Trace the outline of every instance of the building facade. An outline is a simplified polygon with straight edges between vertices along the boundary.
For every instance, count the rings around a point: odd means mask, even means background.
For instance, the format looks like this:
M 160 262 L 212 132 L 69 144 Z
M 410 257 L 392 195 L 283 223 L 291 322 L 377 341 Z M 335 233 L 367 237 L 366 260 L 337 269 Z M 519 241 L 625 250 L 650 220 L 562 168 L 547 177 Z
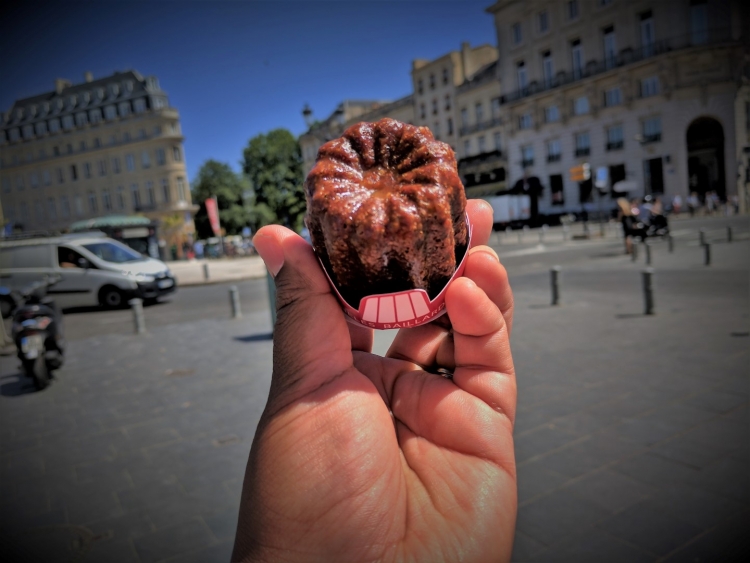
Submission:
M 53 91 L 16 101 L 3 117 L 0 132 L 0 194 L 4 218 L 16 231 L 65 230 L 75 221 L 112 214 L 142 214 L 159 222 L 161 235 L 169 246 L 176 245 L 179 249 L 194 233 L 192 214 L 198 207 L 192 204 L 185 163 L 182 135 L 178 111 L 170 106 L 167 95 L 153 76 L 143 77 L 135 71 L 126 71 L 96 80 L 87 72 L 83 83 L 74 85 L 64 80 L 57 80 Z
M 593 170 L 604 166 L 608 171 L 608 187 L 601 204 L 612 209 L 618 196 L 663 195 L 666 200 L 695 191 L 702 197 L 713 191 L 723 198 L 735 196 L 744 184 L 734 178 L 745 149 L 748 123 L 747 10 L 736 0 L 620 0 L 524 2 L 520 0 L 499 0 L 487 10 L 494 15 L 499 51 L 497 75 L 501 90 L 499 108 L 507 155 L 509 184 L 535 176 L 542 185 L 539 213 L 551 215 L 579 211 L 596 201 L 591 182 L 572 182 L 568 171 L 576 165 L 588 163 Z

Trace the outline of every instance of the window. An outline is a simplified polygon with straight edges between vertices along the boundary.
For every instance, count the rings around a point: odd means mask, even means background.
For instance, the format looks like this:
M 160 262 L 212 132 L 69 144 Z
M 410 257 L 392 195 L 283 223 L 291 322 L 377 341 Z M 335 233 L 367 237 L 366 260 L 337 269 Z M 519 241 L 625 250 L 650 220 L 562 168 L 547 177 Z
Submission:
M 81 152 L 85 151 L 87 147 L 86 142 L 85 140 L 82 140 L 79 145 L 79 149 Z
M 464 141 L 464 156 L 469 156 L 471 153 L 471 141 L 472 140 L 468 139 Z
M 74 164 L 70 166 L 70 176 L 72 181 L 76 181 L 78 178 L 77 166 Z
M 476 123 L 479 124 L 483 121 L 483 104 L 481 103 L 476 103 L 475 108 Z
M 109 136 L 109 138 L 108 142 L 111 147 L 117 143 L 117 139 L 115 134 L 113 134 Z
M 548 123 L 553 123 L 559 121 L 560 118 L 558 106 L 556 105 L 552 105 L 545 108 L 545 121 Z
M 708 41 L 708 25 L 707 0 L 692 0 L 690 8 L 690 19 L 691 41 L 693 45 L 703 44 Z
M 561 142 L 557 139 L 547 141 L 547 162 L 558 162 L 561 158 Z
M 622 125 L 617 125 L 606 128 L 606 132 L 607 140 L 606 150 L 609 151 L 622 149 L 624 145 L 624 140 L 623 129 Z
M 420 117 L 423 119 L 427 118 L 426 117 L 426 108 L 424 103 L 421 103 L 420 106 Z
M 20 202 L 19 207 L 20 216 L 22 223 L 23 223 L 27 222 L 29 218 L 29 213 L 27 204 L 24 202 Z
M 86 162 L 85 164 L 84 162 L 83 168 L 84 178 L 91 178 L 91 167 L 90 163 Z
M 156 205 L 156 200 L 154 186 L 152 181 L 146 181 L 146 189 L 147 201 L 148 205 L 152 207 Z
M 652 13 L 650 10 L 640 14 L 640 24 L 641 46 L 644 58 L 654 55 L 654 40 L 655 42 L 654 26 Z
M 47 200 L 47 215 L 50 221 L 57 221 L 57 207 L 55 204 L 55 198 L 50 196 Z
M 176 146 L 174 147 L 173 148 L 173 159 L 175 162 L 179 162 L 182 160 L 181 155 L 180 148 Z
M 182 177 L 178 177 L 177 179 L 178 195 L 179 201 L 183 202 L 188 200 L 187 199 L 184 179 Z
M 104 189 L 103 191 L 102 189 L 102 205 L 104 210 L 108 212 L 112 211 L 112 204 L 110 194 L 108 189 Z
M 46 152 L 44 148 L 40 148 L 39 151 L 39 159 L 43 159 L 46 158 Z
M 563 176 L 559 174 L 554 175 L 550 175 L 550 189 L 551 193 L 552 205 L 564 205 L 564 189 Z
M 44 185 L 47 186 L 51 184 L 51 176 L 49 170 L 44 169 L 42 173 L 42 180 Z
M 82 197 L 78 194 L 77 193 L 74 197 L 74 208 L 76 215 L 80 217 L 84 214 L 83 203 Z
M 37 188 L 39 185 L 39 179 L 38 172 L 35 171 L 30 174 L 30 184 L 32 188 Z
M 131 138 L 130 133 L 128 132 L 124 132 L 123 135 L 123 142 L 130 142 Z
M 447 85 L 449 82 L 449 72 L 447 68 L 443 68 L 442 71 L 442 77 L 443 85 Z
M 62 168 L 58 167 L 57 169 L 56 167 L 56 172 L 57 182 L 60 183 L 64 183 L 64 176 Z
M 73 148 L 71 143 L 68 143 L 66 146 L 67 153 L 70 154 L 73 152 Z
M 478 143 L 479 153 L 481 154 L 486 152 L 486 140 L 484 135 L 478 137 Z
M 60 196 L 60 202 L 61 218 L 65 219 L 69 218 L 70 214 L 70 207 L 69 202 L 67 196 Z M 54 201 L 51 197 L 48 201 L 48 206 L 50 214 L 54 214 L 56 218 L 56 211 Z
M 81 127 L 87 124 L 88 123 L 87 116 L 85 112 L 80 112 L 82 113 L 77 113 L 75 117 L 76 121 L 76 126 Z
M 168 179 L 164 178 L 161 181 L 161 185 L 162 199 L 165 203 L 169 203 L 171 199 L 170 195 L 170 191 Z
M 165 152 L 163 148 L 160 148 L 156 149 L 156 157 L 157 165 L 164 165 L 166 161 Z
M 44 220 L 44 211 L 42 203 L 40 200 L 34 200 L 34 209 L 35 221 L 38 223 L 42 223 Z
M 542 54 L 542 65 L 544 81 L 545 84 L 548 88 L 552 83 L 554 75 L 554 69 L 552 57 L 550 51 L 547 51 Z
M 140 209 L 141 205 L 140 194 L 139 187 L 137 183 L 133 183 L 131 186 L 131 195 L 132 205 L 135 210 Z
M 468 125 L 468 112 L 467 108 L 462 108 L 461 111 L 461 123 L 462 127 L 467 127 Z
M 104 111 L 105 119 L 108 120 L 112 120 L 116 118 L 117 116 L 117 111 L 115 107 L 116 106 L 111 105 L 104 107 Z
M 132 154 L 128 154 L 127 156 L 126 154 L 126 167 L 129 172 L 131 172 L 135 170 L 134 157 Z
M 609 26 L 603 29 L 604 53 L 606 68 L 611 68 L 615 65 L 616 53 L 616 43 L 614 26 Z
M 97 108 L 98 109 L 93 109 L 89 111 L 89 119 L 92 124 L 97 124 L 101 122 L 102 118 L 101 114 L 101 110 Z
M 138 131 L 138 139 L 142 139 L 141 140 L 146 138 L 146 133 L 145 129 L 141 128 Z
M 18 128 L 14 128 L 9 131 L 9 138 L 11 142 L 19 141 L 20 139 L 20 133 Z
M 613 87 L 613 88 L 605 90 L 604 95 L 604 107 L 611 107 L 619 105 L 622 103 L 621 91 L 619 87 Z
M 51 133 L 55 133 L 59 131 L 60 129 L 60 121 L 58 118 L 54 118 L 49 121 L 49 130 Z
M 521 165 L 524 168 L 532 166 L 534 163 L 534 154 L 533 145 L 526 145 L 521 147 L 522 160 Z
M 37 135 L 42 135 L 46 134 L 47 130 L 47 127 L 46 122 L 42 121 L 36 124 L 36 131 Z
M 19 174 L 16 178 L 16 186 L 18 191 L 23 191 L 25 188 L 25 184 L 24 177 L 20 175 Z
M 101 146 L 101 142 L 100 138 L 96 137 L 94 140 L 94 148 L 100 148 Z
M 522 91 L 527 88 L 527 77 L 525 63 L 522 61 L 517 63 L 517 75 L 518 89 Z
M 2 177 L 2 188 L 4 193 L 8 193 L 12 191 L 12 187 L 11 183 L 10 178 L 6 177 Z
M 644 120 L 642 124 L 643 130 L 643 143 L 657 142 L 661 140 L 661 122 L 660 117 L 652 117 Z
M 68 130 L 72 129 L 73 127 L 73 117 L 69 115 L 62 117 L 62 123 L 63 129 Z
M 548 31 L 549 27 L 548 13 L 547 11 L 543 11 L 538 14 L 538 27 L 540 33 L 544 33 Z
M 436 139 L 439 140 L 440 136 L 440 123 L 436 121 L 434 124 L 432 131 Z
M 432 101 L 432 113 L 433 115 L 437 115 L 438 113 L 438 102 L 436 98 L 433 98 Z
M 429 79 L 429 85 L 431 90 L 434 90 L 436 85 L 435 76 L 434 74 L 430 74 Z
M 450 135 L 448 136 L 453 135 L 453 123 L 452 118 L 449 117 L 447 120 L 447 134 Z
M 566 8 L 567 16 L 570 21 L 577 18 L 579 14 L 578 1 L 576 0 L 568 0 Z
M 500 99 L 499 97 L 497 98 L 493 98 L 491 101 L 491 112 L 493 120 L 495 119 L 499 119 L 500 117 Z
M 160 125 L 156 125 L 155 127 L 154 125 L 153 134 L 155 136 L 160 136 L 162 133 L 162 128 Z
M 525 129 L 529 129 L 533 126 L 531 113 L 526 113 L 519 116 L 519 129 L 523 130 Z
M 575 99 L 573 106 L 573 111 L 574 115 L 583 115 L 589 113 L 589 104 L 587 96 L 582 96 Z
M 571 42 L 571 51 L 572 67 L 574 78 L 579 78 L 582 76 L 583 68 L 583 57 L 582 46 L 580 40 L 576 39 Z
M 98 207 L 96 195 L 93 191 L 89 191 L 88 194 L 88 200 L 89 212 L 93 214 L 93 213 L 97 213 L 98 209 Z
M 511 27 L 511 32 L 513 44 L 516 45 L 520 44 L 522 40 L 522 31 L 520 22 L 515 22 Z
M 119 157 L 115 157 L 112 159 L 112 163 L 113 173 L 118 174 L 121 172 L 120 162 Z
M 120 210 L 124 209 L 125 205 L 124 193 L 124 189 L 122 186 L 118 186 L 116 190 L 116 201 L 117 209 Z
M 499 132 L 495 132 L 494 135 L 494 146 L 496 151 L 500 151 L 502 150 L 501 139 L 501 133 Z
M 130 111 L 130 107 L 129 102 L 121 102 L 118 107 L 119 111 L 119 115 L 122 117 L 129 115 Z
M 10 223 L 14 223 L 16 218 L 15 211 L 15 209 L 13 205 L 6 204 L 4 211 L 6 215 L 8 220 Z
M 146 108 L 146 103 L 145 99 L 140 98 L 135 100 L 133 104 L 135 113 L 141 113 L 145 112 Z
M 590 138 L 588 132 L 575 133 L 575 156 L 578 157 L 582 156 L 586 156 L 590 154 Z
M 143 150 L 141 156 L 141 162 L 142 168 L 149 168 L 150 166 L 150 156 L 147 150 Z
M 34 129 L 32 125 L 27 125 L 23 127 L 23 135 L 24 139 L 29 139 L 33 138 L 34 134 Z
M 642 98 L 654 96 L 659 93 L 659 81 L 658 76 L 653 76 L 642 79 L 640 82 L 640 93 Z
M 418 84 L 417 89 L 419 94 L 423 94 L 423 81 L 421 78 L 418 80 Z
M 446 94 L 445 97 L 445 109 L 446 111 L 450 110 L 452 106 L 451 103 L 451 96 L 448 94 Z
M 98 161 L 98 166 L 99 176 L 105 176 L 107 173 L 107 163 L 105 159 L 102 159 Z

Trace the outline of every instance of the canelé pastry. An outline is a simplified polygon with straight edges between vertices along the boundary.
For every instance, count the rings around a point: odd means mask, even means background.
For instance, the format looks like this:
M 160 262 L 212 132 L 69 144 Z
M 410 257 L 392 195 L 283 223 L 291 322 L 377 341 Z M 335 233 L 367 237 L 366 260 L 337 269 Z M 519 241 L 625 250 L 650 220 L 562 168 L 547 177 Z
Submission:
M 323 145 L 318 152 L 318 158 L 305 183 L 308 210 L 307 224 L 315 250 L 344 299 L 356 309 L 363 296 L 424 288 L 432 300 L 445 286 L 466 251 L 468 233 L 465 215 L 466 200 L 463 186 L 458 176 L 455 157 L 450 146 L 435 139 L 427 128 L 413 126 L 387 118 L 374 123 L 359 123 L 347 129 L 342 136 Z

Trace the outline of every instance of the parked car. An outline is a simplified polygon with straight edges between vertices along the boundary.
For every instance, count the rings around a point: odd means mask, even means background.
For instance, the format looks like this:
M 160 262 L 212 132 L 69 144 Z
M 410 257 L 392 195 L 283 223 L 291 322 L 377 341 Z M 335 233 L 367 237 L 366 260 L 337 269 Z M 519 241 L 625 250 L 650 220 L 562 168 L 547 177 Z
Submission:
M 0 240 L 0 283 L 11 290 L 19 290 L 26 285 L 50 275 L 60 275 L 60 281 L 47 291 L 61 308 L 98 305 L 114 308 L 124 306 L 130 298 L 156 299 L 176 290 L 176 282 L 168 267 L 162 261 L 140 254 L 129 247 L 100 233 L 87 233 L 53 236 L 17 236 Z

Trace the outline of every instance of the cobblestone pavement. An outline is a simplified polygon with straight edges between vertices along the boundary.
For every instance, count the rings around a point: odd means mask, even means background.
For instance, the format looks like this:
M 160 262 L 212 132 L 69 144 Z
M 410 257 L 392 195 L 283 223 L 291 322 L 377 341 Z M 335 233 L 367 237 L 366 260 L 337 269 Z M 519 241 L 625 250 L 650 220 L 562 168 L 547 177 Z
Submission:
M 516 298 L 516 316 L 512 341 L 518 376 L 519 408 L 515 432 L 520 501 L 514 561 L 740 561 L 750 553 L 746 531 L 750 508 L 750 422 L 748 417 L 750 380 L 750 241 L 743 237 L 729 245 L 715 231 L 712 266 L 703 266 L 701 249 L 691 237 L 677 238 L 673 255 L 662 243 L 652 249 L 656 276 L 656 316 L 644 316 L 640 280 L 643 258 L 634 264 L 613 246 L 592 246 L 588 259 L 566 265 L 565 254 L 545 255 L 510 272 Z M 163 326 L 144 337 L 127 334 L 109 334 L 72 340 L 66 365 L 51 388 L 37 394 L 18 374 L 14 357 L 0 357 L 0 556 L 5 561 L 208 562 L 229 560 L 245 462 L 270 381 L 271 347 L 268 312 L 252 312 L 240 320 L 207 319 Z M 562 306 L 549 307 L 548 265 L 561 263 Z M 378 347 L 385 350 L 388 334 L 379 335 Z

